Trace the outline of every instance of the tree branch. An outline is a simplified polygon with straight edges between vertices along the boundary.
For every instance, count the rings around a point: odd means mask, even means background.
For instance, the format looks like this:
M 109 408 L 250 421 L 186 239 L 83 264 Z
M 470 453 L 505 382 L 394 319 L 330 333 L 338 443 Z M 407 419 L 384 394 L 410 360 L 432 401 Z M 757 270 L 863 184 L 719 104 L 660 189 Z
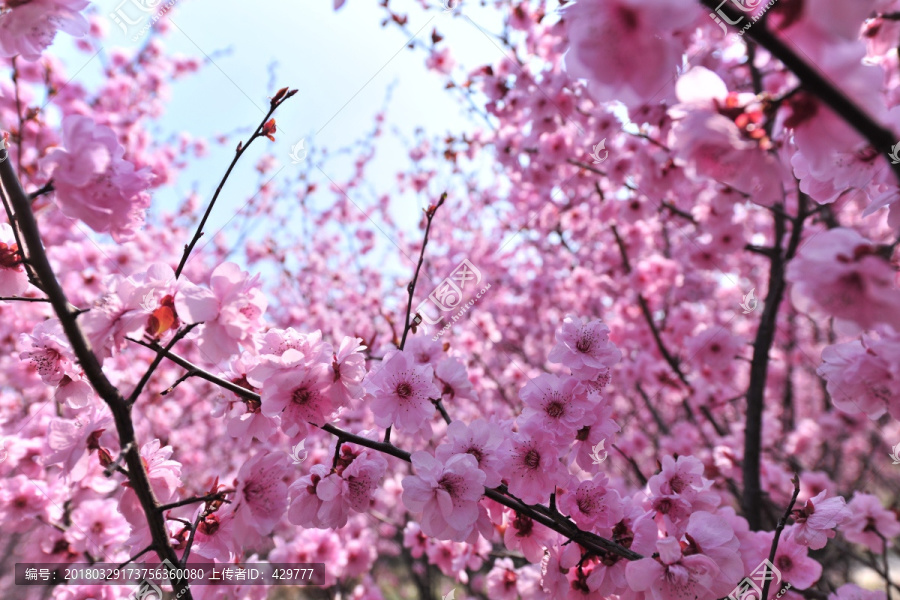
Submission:
M 175 271 L 175 279 L 179 278 L 193 249 L 204 233 L 203 229 L 224 186 L 232 171 L 243 154 L 256 139 L 265 135 L 264 130 L 266 124 L 279 106 L 290 97 L 297 93 L 297 89 L 289 91 L 284 87 L 273 97 L 268 111 L 246 144 L 239 142 L 233 159 L 219 183 L 191 241 L 185 247 L 183 255 Z
M 896 141 L 897 135 L 879 124 L 852 101 L 815 68 L 802 59 L 794 51 L 763 24 L 759 23 L 744 32 L 745 36 L 750 38 L 763 47 L 798 77 L 805 88 L 826 104 L 846 122 L 859 132 L 879 154 L 888 155 Z M 715 0 L 700 0 L 701 4 L 713 11 L 722 10 L 733 22 L 744 15 L 728 4 L 723 6 Z M 900 164 L 890 164 L 895 176 L 900 180 Z
M 776 213 L 774 217 L 775 233 L 769 273 L 768 292 L 754 342 L 747 396 L 747 412 L 742 469 L 744 488 L 742 499 L 742 509 L 752 531 L 762 529 L 760 499 L 761 495 L 760 472 L 764 402 L 770 351 L 775 337 L 778 313 L 786 285 L 784 276 L 787 262 L 793 257 L 799 247 L 804 219 L 807 215 L 807 197 L 800 193 L 798 217 L 794 222 L 787 248 L 783 255 L 780 249 L 785 233 L 786 218 Z
M 14 227 L 18 226 L 24 245 L 20 250 L 31 265 L 60 321 L 64 332 L 79 363 L 92 387 L 108 406 L 113 416 L 121 448 L 129 448 L 125 456 L 128 467 L 130 485 L 138 498 L 145 515 L 157 554 L 178 566 L 178 558 L 170 542 L 163 519 L 155 510 L 158 505 L 139 452 L 129 407 L 119 391 L 106 377 L 88 339 L 79 326 L 64 292 L 57 279 L 43 247 L 41 237 L 29 199 L 22 188 L 10 161 L 0 162 L 0 180 L 3 190 L 4 203 L 9 202 L 14 211 L 16 221 Z M 179 594 L 190 600 L 192 595 L 185 580 L 172 580 L 172 585 Z M 0 139 L 0 151 L 6 152 L 5 144 Z
M 503 493 L 502 487 L 495 489 L 485 488 L 485 496 L 499 503 L 523 514 L 576 542 L 589 551 L 612 553 L 630 560 L 644 558 L 640 554 L 592 533 L 583 531 L 567 519 L 560 522 L 550 517 L 545 507 L 538 505 L 528 505 Z M 337 437 L 345 443 L 351 443 L 378 451 L 411 463 L 410 453 L 390 443 L 371 440 L 340 429 L 331 424 L 325 424 L 319 428 Z M 168 351 L 163 351 L 163 355 L 185 369 L 196 371 L 196 376 L 219 386 L 249 400 L 261 401 L 260 395 L 213 375 L 194 365 L 188 361 Z M 155 349 L 160 347 L 131 338 L 126 338 L 131 341 Z M 646 479 L 640 475 L 645 484 Z

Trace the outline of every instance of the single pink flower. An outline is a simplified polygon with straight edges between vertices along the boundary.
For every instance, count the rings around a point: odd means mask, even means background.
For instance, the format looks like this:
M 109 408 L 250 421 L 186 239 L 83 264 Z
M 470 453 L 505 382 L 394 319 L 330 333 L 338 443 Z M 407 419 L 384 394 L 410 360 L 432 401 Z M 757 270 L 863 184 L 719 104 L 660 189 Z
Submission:
M 824 548 L 828 539 L 835 536 L 834 528 L 840 525 L 851 517 L 852 513 L 847 507 L 844 498 L 838 496 L 826 499 L 826 491 L 822 491 L 815 497 L 807 500 L 803 508 L 795 509 L 792 513 L 795 524 L 789 528 L 786 537 L 790 537 L 800 544 L 807 546 L 811 549 L 816 550 Z
M 239 537 L 245 537 L 250 531 L 261 535 L 268 535 L 286 512 L 288 505 L 287 493 L 288 487 L 284 480 L 288 477 L 290 467 L 284 452 L 269 452 L 257 454 L 242 465 L 237 477 L 236 494 L 231 506 L 235 517 L 235 531 Z
M 456 454 L 444 463 L 422 450 L 411 454 L 415 475 L 404 477 L 402 499 L 404 504 L 410 511 L 423 514 L 420 521 L 424 533 L 429 536 L 459 541 L 467 537 L 478 517 L 478 501 L 484 494 L 484 473 L 478 469 L 476 458 L 468 454 Z
M 546 502 L 555 488 L 563 479 L 564 474 L 559 461 L 559 450 L 553 435 L 544 429 L 526 428 L 506 439 L 500 449 L 503 459 L 501 473 L 507 481 L 510 492 L 529 504 Z
M 900 523 L 895 513 L 884 507 L 876 495 L 856 492 L 847 506 L 850 512 L 850 517 L 840 525 L 840 531 L 848 541 L 866 546 L 874 553 L 880 553 L 884 551 L 882 538 L 892 540 L 900 535 Z
M 324 501 L 319 497 L 317 487 L 322 480 L 329 476 L 330 470 L 327 466 L 320 464 L 312 466 L 309 474 L 299 479 L 292 484 L 289 489 L 291 497 L 290 506 L 288 512 L 288 520 L 294 524 L 306 528 L 327 528 L 328 526 L 319 518 L 318 514 L 323 507 Z
M 365 357 L 361 352 L 367 348 L 362 343 L 362 339 L 354 337 L 344 337 L 338 349 L 334 354 L 332 363 L 333 379 L 329 388 L 331 399 L 335 407 L 347 406 L 353 400 L 359 400 L 364 396 L 365 390 L 362 383 L 366 374 Z
M 46 519 L 47 508 L 50 502 L 45 488 L 24 475 L 17 475 L 0 481 L 0 518 L 4 524 L 4 530 L 7 534 L 12 533 L 22 533 L 29 530 L 37 524 L 40 517 Z
M 345 453 L 342 448 L 342 454 L 335 471 L 322 479 L 316 487 L 316 494 L 323 503 L 318 513 L 319 520 L 328 527 L 337 529 L 346 526 L 350 511 L 365 512 L 369 509 L 373 499 L 373 495 L 387 468 L 387 462 L 380 454 L 368 451 L 363 451 L 356 455 L 351 451 Z
M 658 558 L 645 558 L 629 563 L 626 568 L 626 577 L 632 590 L 647 592 L 648 596 L 654 600 L 663 600 L 707 598 L 716 597 L 712 590 L 721 571 L 714 560 L 701 554 L 683 555 L 679 539 L 668 537 L 657 541 Z
M 56 203 L 66 217 L 81 220 L 96 232 L 108 232 L 118 243 L 130 239 L 141 225 L 151 197 L 145 192 L 154 177 L 147 168 L 136 170 L 133 164 L 123 159 L 125 149 L 120 145 L 114 132 L 108 127 L 96 124 L 91 118 L 80 115 L 68 115 L 63 120 L 63 144 L 65 148 L 54 149 L 47 154 L 42 163 L 54 181 Z
M 499 430 L 496 426 L 482 419 L 478 419 L 467 425 L 460 421 L 454 421 L 447 427 L 447 441 L 439 446 L 435 452 L 435 456 L 439 461 L 446 462 L 454 454 L 471 454 L 478 463 L 478 468 L 485 473 L 484 486 L 491 488 L 497 487 L 501 483 L 500 468 L 501 458 L 498 451 L 502 440 Z
M 261 408 L 264 415 L 271 418 L 280 417 L 284 433 L 293 438 L 306 437 L 308 430 L 307 422 L 317 425 L 324 425 L 333 410 L 327 391 L 330 375 L 328 365 L 321 363 L 304 364 L 299 351 L 291 349 L 285 352 L 286 359 L 296 355 L 299 363 L 292 369 L 281 370 L 262 383 Z
M 623 518 L 623 504 L 618 493 L 608 487 L 609 481 L 605 474 L 597 474 L 593 479 L 580 482 L 574 481 L 566 493 L 560 495 L 559 501 L 560 509 L 571 517 L 582 529 L 591 530 L 596 527 L 611 527 Z
M 0 56 L 9 57 L 20 55 L 27 61 L 37 61 L 43 51 L 52 44 L 57 32 L 61 30 L 75 37 L 82 37 L 89 32 L 89 22 L 78 12 L 88 6 L 88 0 L 32 0 L 23 2 L 8 3 L 7 10 L 0 14 Z
M 556 333 L 557 344 L 552 348 L 548 356 L 550 362 L 561 363 L 572 370 L 574 377 L 583 380 L 594 380 L 608 372 L 611 367 L 621 361 L 622 353 L 609 339 L 609 327 L 598 319 L 587 322 L 571 315 L 565 318 L 561 327 Z
M 71 514 L 71 525 L 67 530 L 65 536 L 74 550 L 81 552 L 89 552 L 95 556 L 103 556 L 106 549 L 113 548 L 122 543 L 128 535 L 130 528 L 127 521 L 117 510 L 115 500 L 109 499 L 99 499 L 82 501 L 76 505 Z
M 435 411 L 430 399 L 440 397 L 440 391 L 433 381 L 433 368 L 429 365 L 416 365 L 410 353 L 399 351 L 385 358 L 380 369 L 371 373 L 366 381 L 367 389 L 373 397 L 370 405 L 376 424 L 383 428 L 394 424 L 401 430 L 415 432 L 427 425 L 427 421 Z
M 525 407 L 519 421 L 528 424 L 534 428 L 552 432 L 558 441 L 572 440 L 576 432 L 589 420 L 586 414 L 592 406 L 588 401 L 585 387 L 574 377 L 541 374 L 530 381 L 519 392 Z

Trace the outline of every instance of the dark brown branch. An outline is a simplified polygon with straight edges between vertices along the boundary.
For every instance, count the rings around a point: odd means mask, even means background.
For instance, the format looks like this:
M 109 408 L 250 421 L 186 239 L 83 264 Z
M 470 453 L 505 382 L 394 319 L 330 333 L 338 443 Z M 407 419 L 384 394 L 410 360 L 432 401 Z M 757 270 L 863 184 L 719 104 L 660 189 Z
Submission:
M 413 279 L 407 287 L 408 295 L 408 302 L 405 321 L 405 325 L 399 347 L 400 351 L 404 349 L 405 343 L 409 332 L 414 324 L 410 320 L 415 289 L 422 265 L 424 260 L 424 256 L 433 219 L 439 207 L 442 206 L 448 194 L 444 192 L 437 203 L 425 210 L 426 222 L 426 227 L 420 254 Z
M 803 222 L 807 214 L 807 197 L 800 193 L 798 218 L 794 221 L 787 248 L 783 255 L 780 250 L 786 231 L 786 218 L 776 213 L 774 217 L 775 233 L 773 247 L 778 250 L 771 256 L 767 295 L 754 342 L 747 398 L 747 411 L 742 469 L 744 488 L 742 500 L 742 509 L 751 529 L 755 531 L 762 528 L 761 515 L 761 495 L 760 472 L 765 387 L 766 387 L 770 351 L 775 337 L 778 313 L 786 286 L 785 271 L 787 262 L 792 259 L 800 244 Z
M 795 504 L 800 491 L 800 484 L 798 476 L 796 472 L 792 481 L 794 485 L 794 490 L 790 501 L 786 510 L 781 518 L 778 522 L 776 528 L 768 559 L 770 563 L 774 564 L 775 557 L 780 537 Z M 768 592 L 771 579 L 767 578 L 764 584 L 761 598 L 768 598 Z
M 437 204 L 429 206 L 424 212 L 426 217 L 426 227 L 420 254 L 413 279 L 407 286 L 408 298 L 404 329 L 398 348 L 402 351 L 404 349 L 406 340 L 409 332 L 415 324 L 411 320 L 411 313 L 415 290 L 417 282 L 424 259 L 424 256 L 433 219 L 439 207 L 443 204 L 448 194 L 445 191 L 441 196 Z M 388 426 L 385 431 L 384 440 L 386 443 L 390 441 L 392 426 Z
M 630 560 L 641 559 L 641 555 L 611 541 L 581 530 L 573 522 L 566 520 L 560 522 L 552 518 L 545 507 L 538 505 L 528 505 L 503 493 L 502 487 L 495 489 L 485 489 L 485 495 L 495 501 L 528 516 L 538 522 L 578 543 L 584 548 L 593 552 L 610 552 Z M 411 463 L 410 453 L 387 442 L 378 442 L 344 431 L 330 424 L 325 424 L 319 428 L 346 442 L 366 447 L 400 459 Z M 206 372 L 183 358 L 166 351 L 163 355 L 184 368 L 196 371 L 196 376 L 229 390 L 244 398 L 261 401 L 260 395 Z M 130 341 L 155 349 L 153 345 L 128 337 Z M 647 480 L 638 469 L 637 473 L 642 481 L 643 486 Z
M 0 297 L 0 301 L 10 301 L 33 302 L 45 302 L 49 303 L 51 301 L 47 298 L 38 298 L 16 297 Z
M 675 373 L 678 378 L 687 388 L 692 390 L 693 388 L 682 371 L 678 359 L 670 353 L 662 340 L 660 332 L 653 319 L 648 303 L 641 293 L 638 293 L 638 300 L 642 313 L 652 332 L 656 345 L 662 356 Z M 631 274 L 631 267 L 624 242 L 621 237 L 615 225 L 612 225 L 611 229 L 615 237 L 621 256 L 626 273 Z
M 158 507 L 158 511 L 163 512 L 182 506 L 202 502 L 206 502 L 216 500 L 223 500 L 223 496 L 236 490 L 232 489 L 226 489 L 203 496 L 190 498 L 164 505 Z
M 164 357 L 163 351 L 169 351 L 194 328 L 200 323 L 189 324 L 189 325 L 175 333 L 164 349 L 158 350 L 156 356 L 127 400 L 129 406 L 133 405 L 136 401 L 151 377 L 161 362 Z
M 219 183 L 191 241 L 185 247 L 183 255 L 175 271 L 176 280 L 180 276 L 186 264 L 193 249 L 204 233 L 203 229 L 224 186 L 233 169 L 245 151 L 257 138 L 265 136 L 264 127 L 279 106 L 290 97 L 296 94 L 297 90 L 286 91 L 286 88 L 273 98 L 268 111 L 246 144 L 239 142 L 233 159 Z
M 639 481 L 642 487 L 647 485 L 648 480 L 641 471 L 638 464 L 634 459 L 623 452 L 617 445 L 613 444 L 612 447 L 614 449 L 624 458 L 629 462 L 631 467 Z
M 129 448 L 125 456 L 128 469 L 130 485 L 138 498 L 145 515 L 157 554 L 178 566 L 178 558 L 171 544 L 163 519 L 155 510 L 158 505 L 139 452 L 129 407 L 120 392 L 106 377 L 89 341 L 78 324 L 63 289 L 57 279 L 45 251 L 30 201 L 22 188 L 9 160 L 0 162 L 0 180 L 3 190 L 4 204 L 8 201 L 15 215 L 15 227 L 19 228 L 24 246 L 20 248 L 27 262 L 31 265 L 59 320 L 72 349 L 87 379 L 99 396 L 108 406 L 113 416 L 121 448 Z M 175 591 L 188 600 L 194 600 L 185 580 L 172 580 Z M 6 152 L 5 145 L 0 140 L 0 151 Z

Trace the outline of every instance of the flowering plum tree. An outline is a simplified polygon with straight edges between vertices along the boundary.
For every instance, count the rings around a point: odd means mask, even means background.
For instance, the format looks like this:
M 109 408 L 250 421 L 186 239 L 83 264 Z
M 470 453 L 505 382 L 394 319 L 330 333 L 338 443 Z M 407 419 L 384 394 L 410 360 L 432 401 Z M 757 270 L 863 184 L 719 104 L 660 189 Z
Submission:
M 3 598 L 116 599 L 164 594 L 187 599 L 340 598 L 422 598 L 696 600 L 727 598 L 889 600 L 900 592 L 892 559 L 900 529 L 900 255 L 900 0 L 575 0 L 557 8 L 542 0 L 493 3 L 506 24 L 500 36 L 479 27 L 457 2 L 417 7 L 466 19 L 503 51 L 504 58 L 469 70 L 456 65 L 451 40 L 437 31 L 408 43 L 488 127 L 436 140 L 417 138 L 397 173 L 397 195 L 413 191 L 427 203 L 413 236 L 394 221 L 389 195 L 365 201 L 361 189 L 374 153 L 361 146 L 350 179 L 319 189 L 311 168 L 282 187 L 275 182 L 270 149 L 259 158 L 260 185 L 248 195 L 247 220 L 268 225 L 253 239 L 209 236 L 208 220 L 243 155 L 278 138 L 277 111 L 299 91 L 275 89 L 255 129 L 238 141 L 231 161 L 207 202 L 191 194 L 172 214 L 154 205 L 154 196 L 206 150 L 202 139 L 150 140 L 146 126 L 161 114 L 171 82 L 200 70 L 205 61 L 171 54 L 156 33 L 135 51 L 114 50 L 103 78 L 93 88 L 77 84 L 50 47 L 58 32 L 77 37 L 79 51 L 95 53 L 107 27 L 85 0 L 8 0 L 0 5 L 0 54 L 8 78 L 0 81 L 0 189 L 7 221 L 0 226 L 0 325 L 4 347 L 0 396 L 0 586 Z M 299 591 L 256 580 L 209 586 L 197 564 L 238 571 L 258 565 L 306 565 L 313 574 Z M 130 587 L 83 575 L 90 565 L 116 570 L 162 562 L 172 569 Z M 408 274 L 400 280 L 387 276 L 373 247 L 385 235 Z M 385 25 L 410 33 L 407 13 L 384 0 Z M 287 236 L 289 217 L 316 226 Z M 452 187 L 439 188 L 438 168 L 452 173 Z M 47 565 L 59 570 L 55 582 L 39 575 Z M 301 199 L 287 214 L 278 198 Z M 383 135 L 381 113 L 368 141 Z

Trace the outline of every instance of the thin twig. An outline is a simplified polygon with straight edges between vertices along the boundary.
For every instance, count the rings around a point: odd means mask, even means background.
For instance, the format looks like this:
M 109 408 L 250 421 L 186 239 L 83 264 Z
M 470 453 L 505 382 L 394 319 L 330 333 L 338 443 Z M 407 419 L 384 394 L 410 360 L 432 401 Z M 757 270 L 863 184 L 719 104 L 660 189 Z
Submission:
M 222 496 L 236 491 L 232 489 L 226 489 L 211 493 L 204 496 L 190 498 L 161 506 L 156 510 L 163 512 L 179 507 L 200 502 L 206 502 L 216 500 L 223 500 Z
M 799 477 L 795 472 L 792 482 L 794 485 L 794 489 L 791 500 L 785 512 L 777 524 L 768 559 L 769 563 L 774 565 L 775 556 L 781 534 L 792 511 L 800 491 L 800 484 Z M 767 577 L 763 587 L 761 598 L 768 598 L 768 592 L 771 579 Z
M 289 91 L 285 87 L 270 101 L 270 108 L 246 144 L 239 142 L 233 159 L 219 183 L 191 241 L 185 247 L 183 255 L 175 271 L 176 280 L 180 276 L 192 251 L 204 233 L 203 229 L 224 186 L 232 171 L 243 154 L 256 139 L 265 135 L 263 131 L 266 124 L 280 105 L 289 98 L 297 93 L 297 89 Z
M 169 351 L 194 328 L 200 323 L 193 323 L 176 332 L 165 348 L 158 351 L 156 356 L 149 367 L 127 400 L 129 406 L 133 405 L 164 357 L 162 351 Z
M 422 265 L 432 222 L 438 208 L 442 206 L 448 194 L 444 192 L 437 203 L 428 207 L 425 211 L 426 221 L 426 225 L 425 232 L 421 249 L 413 280 L 407 285 L 408 299 L 404 329 L 400 343 L 398 347 L 401 351 L 404 349 L 408 334 L 414 324 L 411 320 L 411 313 L 415 289 Z M 392 425 L 387 427 L 385 431 L 384 442 L 389 444 L 392 430 Z

